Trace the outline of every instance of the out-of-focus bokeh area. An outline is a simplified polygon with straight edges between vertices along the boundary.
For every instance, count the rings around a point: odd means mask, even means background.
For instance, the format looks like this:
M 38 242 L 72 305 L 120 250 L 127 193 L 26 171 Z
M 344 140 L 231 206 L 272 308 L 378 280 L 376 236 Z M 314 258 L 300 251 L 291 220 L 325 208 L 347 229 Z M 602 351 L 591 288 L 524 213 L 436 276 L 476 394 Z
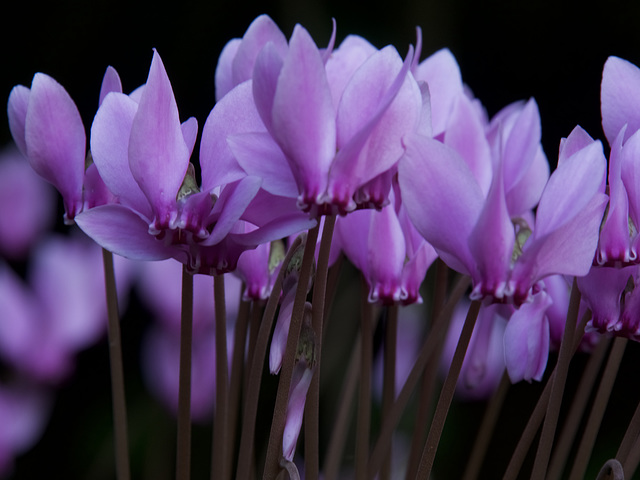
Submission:
M 182 2 L 64 1 L 13 2 L 2 6 L 0 95 L 5 102 L 14 84 L 30 85 L 34 72 L 48 73 L 65 87 L 77 104 L 88 132 L 96 110 L 102 77 L 108 64 L 118 69 L 126 93 L 145 82 L 154 47 L 160 52 L 171 80 L 182 120 L 195 115 L 201 127 L 214 104 L 214 72 L 219 53 L 229 39 L 242 36 L 254 17 L 267 12 L 288 36 L 297 22 L 306 27 L 320 46 L 328 43 L 334 17 L 337 23 L 337 44 L 348 34 L 362 35 L 377 47 L 394 44 L 403 56 L 416 37 L 415 26 L 423 28 L 422 58 L 446 46 L 458 60 L 464 81 L 492 115 L 510 102 L 535 97 L 541 111 L 543 148 L 553 168 L 559 143 L 578 123 L 595 138 L 604 138 L 600 124 L 600 83 L 602 67 L 608 55 L 620 56 L 640 66 L 640 3 L 627 0 L 601 3 L 535 1 L 445 2 L 421 1 L 300 2 L 295 0 Z M 96 307 L 103 304 L 101 285 L 89 285 L 103 274 L 99 251 L 78 243 L 73 259 L 89 269 L 86 279 L 75 278 L 77 297 L 50 292 L 47 285 L 64 282 L 70 255 L 62 252 L 80 233 L 62 225 L 58 196 L 46 190 L 36 202 L 45 213 L 35 242 L 2 247 L 1 267 L 15 277 L 18 290 L 0 292 L 0 298 L 19 299 L 23 294 L 36 312 L 17 312 L 16 317 L 30 319 L 10 327 L 0 316 L 0 348 L 7 343 L 15 348 L 0 359 L 0 381 L 17 387 L 9 396 L 0 392 L 0 414 L 16 421 L 18 431 L 29 430 L 38 441 L 33 447 L 26 438 L 9 479 L 32 479 L 45 477 L 106 479 L 114 477 L 108 352 L 102 314 Z M 172 272 L 142 272 L 151 266 L 124 266 L 122 283 L 135 286 L 122 300 L 122 327 L 133 478 L 160 480 L 173 477 L 175 429 L 171 408 L 161 403 L 161 380 L 151 392 L 144 364 L 160 365 L 149 350 L 178 348 L 166 338 L 177 338 L 177 327 L 168 320 L 158 322 L 157 300 L 149 300 L 149 290 L 157 293 L 162 286 L 145 284 L 143 278 L 172 282 L 162 298 L 179 297 L 180 268 L 174 263 Z M 485 403 L 454 404 L 436 465 L 439 478 L 457 478 L 463 465 L 456 457 L 467 451 Z M 509 393 L 502 423 L 492 448 L 504 441 L 513 446 L 541 388 L 524 384 Z M 640 396 L 633 370 L 638 358 L 636 345 L 631 345 L 613 394 L 618 418 L 629 419 Z M 211 431 L 206 404 L 199 412 L 204 420 L 193 428 L 193 478 L 208 478 Z M 0 211 L 16 213 L 34 198 L 20 199 L 26 188 L 11 189 L 31 180 L 2 183 L 10 175 L 6 169 L 0 170 Z M 49 320 L 63 321 L 79 308 L 96 309 L 94 322 L 81 332 L 58 332 Z M 614 454 L 621 432 L 607 429 L 616 419 L 609 411 L 594 456 L 604 461 Z M 0 419 L 0 468 L 13 462 L 13 452 L 2 442 L 14 442 Z M 11 139 L 6 115 L 0 115 L 0 148 L 8 147 Z M 210 366 L 194 372 L 194 390 L 213 372 L 213 350 Z M 16 229 L 20 221 L 3 212 L 0 229 Z M 41 379 L 36 394 L 20 379 L 22 375 Z M 199 341 L 214 343 L 207 327 L 203 325 Z M 211 279 L 206 280 L 202 295 L 212 295 Z M 497 458 L 498 473 L 504 471 L 505 458 Z M 16 407 L 32 405 L 27 414 Z M 268 405 L 261 413 L 268 422 Z

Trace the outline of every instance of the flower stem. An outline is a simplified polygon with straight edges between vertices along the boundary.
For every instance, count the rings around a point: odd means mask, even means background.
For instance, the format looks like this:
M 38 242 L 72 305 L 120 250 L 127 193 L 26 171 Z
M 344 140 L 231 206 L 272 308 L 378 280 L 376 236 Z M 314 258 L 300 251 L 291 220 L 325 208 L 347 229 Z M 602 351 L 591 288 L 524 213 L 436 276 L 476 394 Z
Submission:
M 600 383 L 578 450 L 574 464 L 570 475 L 569 480 L 577 480 L 584 477 L 584 476 L 593 447 L 610 395 L 628 339 L 619 337 L 614 340 Z
M 384 452 L 388 450 L 394 430 L 398 423 L 421 376 L 427 362 L 431 359 L 439 344 L 443 343 L 449 322 L 456 304 L 464 294 L 470 283 L 470 277 L 464 276 L 459 278 L 447 302 L 444 306 L 438 318 L 434 322 L 434 327 L 430 332 L 423 345 L 402 389 L 398 395 L 387 417 L 383 421 L 378 439 L 371 453 L 367 473 L 367 479 L 373 479 L 380 468 L 384 457 Z
M 324 475 L 326 480 L 334 480 L 337 478 L 341 459 L 346 439 L 353 402 L 358 381 L 361 353 L 361 335 L 358 333 L 351 352 L 338 403 L 338 411 L 333 429 L 331 431 L 331 436 L 328 447 L 323 470 Z
M 113 254 L 105 249 L 102 250 L 105 280 L 105 286 L 107 309 L 109 350 L 114 426 L 116 469 L 117 480 L 130 480 L 130 471 L 128 449 L 127 418 L 124 381 L 119 313 L 114 270 Z
M 281 370 L 269 439 L 263 478 L 268 479 L 275 479 L 279 471 L 279 461 L 282 451 L 282 445 L 288 400 L 295 358 L 305 305 L 308 285 L 311 276 L 319 227 L 317 226 L 309 231 L 307 236 L 293 308 L 291 321 Z
M 315 333 L 316 345 L 315 349 L 316 355 L 316 364 L 305 406 L 305 479 L 310 480 L 317 480 L 319 473 L 319 405 L 320 373 L 324 317 L 325 312 L 329 255 L 336 219 L 335 215 L 324 217 L 323 231 L 321 239 L 316 273 L 314 282 L 312 302 L 312 326 Z
M 580 294 L 575 277 L 574 278 L 565 326 L 564 334 L 562 338 L 548 405 L 533 468 L 531 480 L 541 480 L 545 478 L 554 438 L 570 361 L 574 352 L 573 345 L 580 302 Z
M 568 456 L 581 420 L 599 372 L 610 342 L 608 338 L 602 338 L 595 350 L 590 356 L 575 394 L 564 426 L 552 456 L 547 477 L 548 480 L 555 480 L 560 479 L 564 470 Z
M 474 300 L 470 306 L 451 365 L 449 372 L 445 380 L 426 442 L 418 471 L 417 478 L 427 480 L 429 476 L 434 462 L 437 449 L 447 416 L 450 404 L 454 394 L 456 385 L 470 339 L 473 331 L 480 307 L 480 302 Z
M 382 418 L 385 418 L 390 410 L 395 399 L 395 378 L 397 347 L 398 311 L 398 305 L 390 305 L 387 310 L 387 318 L 384 341 L 384 363 L 383 384 L 382 407 Z M 381 469 L 380 480 L 389 480 L 391 477 L 391 466 L 392 450 L 390 446 Z
M 373 352 L 373 305 L 368 302 L 368 286 L 363 278 L 362 284 L 361 303 L 361 346 L 360 379 L 357 415 L 357 430 L 355 452 L 355 476 L 356 480 L 364 480 L 366 477 L 366 471 L 369 455 L 371 408 L 371 371 Z
M 476 480 L 479 474 L 496 424 L 511 384 L 508 375 L 504 373 L 497 390 L 493 395 L 488 405 L 484 415 L 472 448 L 463 476 L 463 480 Z
M 212 462 L 211 475 L 212 480 L 225 480 L 229 478 L 227 451 L 231 447 L 228 443 L 229 418 L 228 417 L 228 369 L 225 296 L 224 275 L 218 275 L 213 278 L 214 288 L 215 319 L 216 363 L 216 405 L 214 421 Z
M 245 402 L 242 421 L 241 437 L 236 476 L 237 480 L 246 480 L 250 479 L 254 467 L 253 458 L 255 431 L 255 426 L 262 375 L 265 357 L 273 322 L 280 298 L 284 273 L 291 259 L 301 242 L 299 236 L 290 247 L 284 260 L 275 282 L 270 296 L 267 302 L 255 341 L 255 348 L 249 348 L 251 363 L 249 368 Z M 254 301 L 253 314 L 260 311 L 257 305 Z M 252 328 L 258 325 L 252 321 Z M 250 345 L 252 336 L 250 334 Z
M 180 341 L 179 388 L 177 428 L 177 449 L 176 476 L 177 480 L 186 480 L 190 479 L 191 443 L 191 373 L 192 339 L 193 299 L 193 276 L 183 266 L 182 281 L 182 295 Z
M 640 433 L 640 403 L 639 403 L 629 424 L 615 457 L 620 463 L 625 464 L 634 444 L 639 437 Z

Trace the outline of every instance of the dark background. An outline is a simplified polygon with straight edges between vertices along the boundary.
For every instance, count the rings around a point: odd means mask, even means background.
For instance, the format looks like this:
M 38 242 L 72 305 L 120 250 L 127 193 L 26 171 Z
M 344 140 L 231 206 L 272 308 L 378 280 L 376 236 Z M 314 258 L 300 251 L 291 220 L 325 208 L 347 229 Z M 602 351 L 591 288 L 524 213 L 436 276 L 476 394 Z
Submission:
M 268 12 L 288 37 L 297 22 L 305 26 L 320 46 L 326 45 L 331 33 L 331 18 L 336 18 L 338 42 L 349 33 L 362 35 L 379 48 L 392 42 L 404 57 L 409 44 L 415 42 L 415 25 L 423 29 L 423 58 L 438 49 L 448 46 L 458 59 L 463 78 L 491 115 L 510 102 L 535 96 L 541 112 L 543 146 L 551 165 L 555 165 L 559 140 L 580 123 L 593 137 L 604 139 L 600 124 L 599 90 L 602 67 L 608 55 L 616 55 L 640 65 L 640 1 L 614 1 L 598 3 L 547 1 L 417 1 L 390 0 L 306 2 L 286 0 L 139 2 L 74 0 L 62 1 L 11 2 L 2 6 L 0 36 L 0 96 L 5 102 L 14 84 L 30 85 L 34 73 L 42 71 L 56 78 L 75 99 L 88 131 L 97 106 L 100 82 L 108 64 L 118 69 L 126 92 L 145 82 L 154 47 L 158 49 L 170 76 L 182 119 L 195 115 L 201 127 L 214 104 L 214 72 L 219 52 L 229 39 L 241 36 L 255 16 Z M 52 420 L 41 444 L 19 460 L 15 479 L 43 478 L 44 471 L 54 478 L 113 478 L 107 351 L 104 343 L 80 355 L 76 378 L 61 388 Z M 142 307 L 132 309 L 124 319 L 125 360 L 132 435 L 133 467 L 139 478 L 171 478 L 173 474 L 173 425 L 170 416 L 147 398 L 136 367 L 138 346 L 145 324 Z M 508 414 L 515 418 L 514 428 L 522 429 L 534 397 L 526 385 L 517 387 Z M 617 395 L 619 409 L 628 419 L 635 405 L 638 390 L 632 368 L 627 374 L 630 380 Z M 450 452 L 467 445 L 472 435 L 444 436 L 439 464 L 462 464 Z M 194 428 L 194 465 L 202 464 L 208 470 L 209 428 Z M 482 404 L 454 410 L 451 421 L 460 425 L 476 424 L 483 408 Z M 5 114 L 0 117 L 0 146 L 11 141 Z M 442 478 L 455 478 L 456 470 Z M 606 460 L 607 451 L 599 453 Z

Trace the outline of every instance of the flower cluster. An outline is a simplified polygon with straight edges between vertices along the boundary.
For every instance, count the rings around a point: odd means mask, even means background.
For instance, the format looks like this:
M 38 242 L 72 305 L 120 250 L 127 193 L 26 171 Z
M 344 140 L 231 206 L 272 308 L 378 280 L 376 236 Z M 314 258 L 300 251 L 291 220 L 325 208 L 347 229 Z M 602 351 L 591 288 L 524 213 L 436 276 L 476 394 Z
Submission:
M 137 261 L 173 260 L 155 265 L 160 268 L 183 264 L 185 275 L 204 274 L 219 278 L 232 271 L 243 281 L 242 300 L 258 313 L 268 299 L 263 324 L 230 326 L 235 345 L 227 347 L 226 320 L 211 303 L 196 303 L 196 336 L 188 378 L 182 370 L 184 338 L 190 343 L 192 317 L 180 317 L 177 285 L 162 281 L 165 273 L 147 275 L 145 292 L 155 316 L 164 319 L 149 338 L 146 363 L 158 394 L 180 412 L 184 378 L 202 386 L 190 399 L 195 418 L 205 418 L 216 394 L 215 446 L 227 441 L 221 421 L 240 383 L 236 362 L 260 369 L 246 376 L 259 379 L 264 354 L 277 304 L 280 308 L 271 343 L 269 368 L 281 378 L 271 431 L 280 447 L 270 437 L 264 476 L 280 465 L 295 478 L 294 453 L 304 415 L 317 415 L 318 385 L 313 383 L 323 354 L 323 321 L 329 318 L 330 292 L 325 295 L 328 267 L 344 256 L 361 273 L 365 286 L 361 342 L 363 372 L 371 362 L 372 318 L 382 311 L 392 348 L 384 356 L 383 413 L 392 411 L 397 392 L 413 377 L 404 370 L 395 382 L 396 328 L 401 328 L 407 305 L 423 303 L 425 276 L 435 260 L 470 281 L 469 301 L 450 308 L 451 325 L 442 356 L 442 369 L 462 375 L 457 391 L 468 398 L 488 398 L 506 372 L 512 382 L 543 379 L 550 349 L 562 348 L 567 311 L 580 310 L 585 321 L 575 344 L 592 350 L 602 332 L 640 340 L 640 259 L 640 193 L 636 165 L 640 156 L 640 69 L 614 56 L 605 63 L 601 91 L 603 128 L 610 147 L 609 169 L 602 144 L 578 126 L 561 140 L 553 173 L 541 145 L 541 119 L 535 99 L 516 101 L 491 116 L 463 82 L 455 56 L 445 48 L 421 61 L 421 30 L 403 58 L 393 45 L 378 49 L 363 38 L 351 34 L 336 46 L 336 24 L 326 47 L 319 47 L 306 29 L 297 24 L 289 39 L 266 14 L 256 18 L 242 38 L 232 39 L 220 54 L 215 75 L 216 101 L 200 132 L 197 119 L 181 120 L 171 83 L 158 51 L 154 51 L 146 83 L 129 94 L 123 93 L 118 73 L 110 66 L 105 73 L 88 140 L 76 105 L 61 85 L 43 73 L 36 74 L 30 88 L 16 85 L 8 100 L 9 123 L 14 140 L 35 171 L 62 193 L 66 223 L 75 223 L 103 249 Z M 445 313 L 443 294 L 426 297 L 434 303 L 433 336 L 439 338 L 434 320 Z M 253 445 L 238 454 L 238 471 L 248 467 Z M 257 395 L 249 393 L 243 422 L 250 422 Z M 569 302 L 572 281 L 584 297 L 578 307 Z M 58 333 L 43 330 L 39 342 L 47 348 Z M 228 456 L 222 451 L 218 475 L 228 476 Z M 215 316 L 218 354 L 213 349 L 213 327 L 204 320 Z M 415 341 L 404 353 L 418 366 Z M 355 472 L 368 468 L 359 449 Z M 16 359 L 26 356 L 26 347 L 9 354 Z M 200 134 L 199 161 L 191 160 Z M 48 369 L 61 363 L 38 357 Z M 199 282 L 196 297 L 206 297 Z M 370 382 L 370 367 L 361 384 Z

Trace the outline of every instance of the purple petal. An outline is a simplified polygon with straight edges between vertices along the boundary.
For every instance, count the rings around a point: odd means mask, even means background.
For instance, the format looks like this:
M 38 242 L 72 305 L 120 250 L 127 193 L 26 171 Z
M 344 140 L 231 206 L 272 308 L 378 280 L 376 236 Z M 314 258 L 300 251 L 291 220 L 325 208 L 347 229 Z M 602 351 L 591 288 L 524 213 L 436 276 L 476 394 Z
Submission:
M 74 102 L 62 86 L 52 78 L 39 72 L 33 79 L 25 123 L 25 139 L 29 161 L 36 172 L 56 187 L 63 197 L 67 219 L 72 220 L 82 209 L 82 187 L 85 163 L 85 132 L 81 117 Z
M 252 93 L 252 82 L 246 82 L 232 90 L 217 103 L 208 117 L 203 129 L 200 150 L 200 161 L 202 173 L 202 191 L 210 191 L 219 186 L 234 182 L 246 176 L 246 172 L 240 167 L 227 143 L 227 136 L 235 134 L 262 132 L 267 132 L 256 109 Z
M 233 185 L 226 186 L 213 208 L 212 215 L 218 216 L 214 227 L 210 235 L 202 244 L 210 246 L 220 242 L 229 232 L 242 215 L 259 190 L 261 182 L 260 177 L 246 177 Z
M 101 105 L 104 99 L 108 93 L 113 92 L 122 93 L 122 86 L 120 78 L 117 72 L 113 67 L 109 66 L 106 71 L 102 82 L 99 99 L 99 105 Z
M 344 253 L 351 263 L 364 274 L 365 278 L 369 278 L 369 262 L 367 261 L 368 253 L 368 243 L 372 211 L 368 210 L 357 210 L 344 217 L 339 217 L 336 221 L 334 237 L 338 242 Z
M 336 150 L 336 136 L 335 113 L 323 62 L 317 47 L 306 30 L 296 25 L 290 41 L 289 52 L 284 61 L 273 100 L 272 121 L 272 133 L 288 159 L 300 190 L 304 192 L 303 202 L 315 202 L 326 189 L 327 175 Z
M 534 159 L 530 164 L 527 173 L 521 177 L 519 182 L 513 185 L 506 193 L 506 199 L 509 212 L 512 217 L 521 216 L 530 211 L 537 205 L 548 180 L 549 176 L 549 163 L 540 145 L 538 145 L 538 149 Z
M 147 82 L 131 127 L 131 134 L 129 144 L 129 163 L 133 176 L 150 203 L 155 213 L 157 223 L 162 226 L 168 224 L 174 214 L 176 197 L 185 175 L 189 161 L 189 151 L 182 132 L 176 103 L 170 82 L 159 55 L 155 51 Z
M 627 193 L 629 214 L 633 222 L 637 229 L 640 224 L 640 133 L 636 132 L 627 141 L 622 148 L 621 157 L 621 176 L 624 187 Z M 634 255 L 637 255 L 637 249 L 634 249 Z
M 620 318 L 622 296 L 629 280 L 637 270 L 636 266 L 622 268 L 600 267 L 593 267 L 586 276 L 577 279 L 577 283 L 583 299 L 588 306 L 592 313 L 592 318 L 587 325 L 587 331 L 594 330 L 601 333 L 613 332 Z
M 475 272 L 475 265 L 469 249 L 468 239 L 480 214 L 484 200 L 482 193 L 468 166 L 458 154 L 438 141 L 411 134 L 406 140 L 406 154 L 399 163 L 399 181 L 404 205 L 411 220 L 418 231 L 438 252 L 449 266 L 463 273 L 469 274 Z
M 162 241 L 157 239 L 148 233 L 148 222 L 138 214 L 128 208 L 121 205 L 106 205 L 87 210 L 77 217 L 77 223 L 83 231 L 102 247 L 121 256 L 135 260 L 160 260 L 170 258 L 176 254 L 176 249 L 169 246 L 165 246 Z
M 625 140 L 640 128 L 640 71 L 638 67 L 627 61 L 617 57 L 611 56 L 606 61 L 603 69 L 601 89 L 601 105 L 603 130 L 610 144 L 612 144 L 622 127 L 627 123 L 628 127 Z
M 189 156 L 191 156 L 197 138 L 198 130 L 198 123 L 196 117 L 191 117 L 181 124 L 181 128 L 184 140 L 186 145 L 189 152 Z
M 133 208 L 150 219 L 153 215 L 149 202 L 132 175 L 129 165 L 129 142 L 132 124 L 138 107 L 137 103 L 124 94 L 113 93 L 106 96 L 94 119 L 91 130 L 91 152 L 94 162 L 103 181 L 112 194 L 117 197 L 122 204 Z
M 283 436 L 283 456 L 287 461 L 292 461 L 301 427 L 304 413 L 304 408 L 306 401 L 306 396 L 313 376 L 314 370 L 306 365 L 307 364 L 302 362 L 295 365 L 294 378 L 295 382 L 292 380 L 290 393 Z
M 478 276 L 472 275 L 474 288 L 471 299 L 479 299 L 488 295 L 500 299 L 504 297 L 508 278 L 515 240 L 514 229 L 507 208 L 504 190 L 502 163 L 500 163 L 497 168 L 487 197 L 477 222 L 469 238 L 469 247 L 478 268 Z
M 30 89 L 21 85 L 16 85 L 11 91 L 8 101 L 8 118 L 10 130 L 16 144 L 23 155 L 27 157 L 27 149 L 25 137 L 25 125 L 30 93 Z
M 255 107 L 269 132 L 273 132 L 272 119 L 274 97 L 277 89 L 278 81 L 283 65 L 283 58 L 277 51 L 273 44 L 269 43 L 262 50 L 256 60 L 252 78 L 253 101 L 255 101 Z
M 274 330 L 269 353 L 269 366 L 271 374 L 278 374 L 282 365 L 285 350 L 292 316 L 293 306 L 297 288 L 291 288 L 283 298 L 281 304 L 278 316 Z
M 437 136 L 446 130 L 450 115 L 456 98 L 464 92 L 459 67 L 455 58 L 449 49 L 443 49 L 436 52 L 419 64 L 414 74 L 416 80 L 428 83 L 431 100 L 433 135 Z
M 233 89 L 236 85 L 233 80 L 232 65 L 234 59 L 242 40 L 238 38 L 234 38 L 228 42 L 223 48 L 218 60 L 215 73 L 215 86 L 216 102 L 220 101 L 225 95 Z
M 576 126 L 567 138 L 561 139 L 558 160 L 558 166 L 565 160 L 584 148 L 592 144 L 594 140 L 582 127 Z
M 232 135 L 228 137 L 227 142 L 239 165 L 246 171 L 248 175 L 257 176 L 263 179 L 262 188 L 271 194 L 288 197 L 296 198 L 299 194 L 297 185 L 289 166 L 286 158 L 271 136 L 266 133 L 245 133 L 247 134 Z
M 534 297 L 534 301 L 523 305 L 512 315 L 505 330 L 504 337 L 505 361 L 510 380 L 514 383 L 524 380 L 528 382 L 541 380 L 548 360 L 549 344 L 549 324 L 544 312 L 551 303 L 550 297 L 543 291 Z
M 267 43 L 271 43 L 276 52 L 282 57 L 285 56 L 288 48 L 286 38 L 279 28 L 268 15 L 260 15 L 251 23 L 242 39 L 232 63 L 232 76 L 234 85 L 238 85 L 251 78 L 258 55 Z

